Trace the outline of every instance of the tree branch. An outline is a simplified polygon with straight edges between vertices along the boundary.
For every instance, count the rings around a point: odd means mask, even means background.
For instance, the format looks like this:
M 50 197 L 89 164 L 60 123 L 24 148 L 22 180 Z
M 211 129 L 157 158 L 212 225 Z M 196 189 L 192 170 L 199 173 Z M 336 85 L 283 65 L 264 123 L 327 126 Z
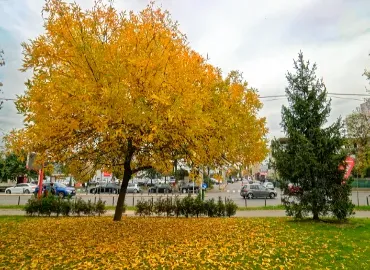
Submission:
M 141 166 L 143 167 L 139 167 L 137 168 L 132 170 L 133 175 L 134 174 L 138 172 L 144 170 L 151 169 L 154 167 L 150 166 Z

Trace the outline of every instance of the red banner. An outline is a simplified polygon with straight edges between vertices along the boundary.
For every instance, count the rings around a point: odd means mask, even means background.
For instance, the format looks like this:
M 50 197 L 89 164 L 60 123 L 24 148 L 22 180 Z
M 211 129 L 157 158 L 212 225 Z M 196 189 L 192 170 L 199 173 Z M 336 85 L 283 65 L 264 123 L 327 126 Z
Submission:
M 106 177 L 110 177 L 113 175 L 111 173 L 107 172 L 103 172 L 103 176 Z
M 355 159 L 349 156 L 347 156 L 345 161 L 346 163 L 346 170 L 344 175 L 344 179 L 348 179 L 351 174 L 352 171 L 355 165 Z M 343 166 L 338 167 L 342 170 L 344 169 Z

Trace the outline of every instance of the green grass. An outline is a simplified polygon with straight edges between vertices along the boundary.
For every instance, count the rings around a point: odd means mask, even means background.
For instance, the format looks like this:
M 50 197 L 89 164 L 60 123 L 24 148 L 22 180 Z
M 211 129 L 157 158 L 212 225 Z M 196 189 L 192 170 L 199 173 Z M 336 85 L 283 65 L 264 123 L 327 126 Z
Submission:
M 346 223 L 315 222 L 308 220 L 298 222 L 288 218 L 145 218 L 136 217 L 125 218 L 120 222 L 113 222 L 111 217 L 64 217 L 58 218 L 0 217 L 0 269 L 27 269 L 31 268 L 56 269 L 105 269 L 113 266 L 118 269 L 244 269 L 370 269 L 370 219 L 351 219 Z
M 23 209 L 24 207 L 24 205 L 0 205 L 0 209 Z

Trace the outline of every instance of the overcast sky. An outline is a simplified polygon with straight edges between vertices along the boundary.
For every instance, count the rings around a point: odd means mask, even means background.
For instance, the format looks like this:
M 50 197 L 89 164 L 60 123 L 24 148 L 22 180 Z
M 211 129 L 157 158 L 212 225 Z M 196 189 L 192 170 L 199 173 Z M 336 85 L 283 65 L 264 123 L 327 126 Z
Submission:
M 370 68 L 370 0 L 262 0 L 189 0 L 185 1 L 175 0 L 162 0 L 155 3 L 170 11 L 174 20 L 180 23 L 181 30 L 187 35 L 192 48 L 204 55 L 208 55 L 212 64 L 221 68 L 225 74 L 231 70 L 237 69 L 242 71 L 250 86 L 257 88 L 261 96 L 278 95 L 284 94 L 284 89 L 287 84 L 285 77 L 287 70 L 292 70 L 293 60 L 301 49 L 305 57 L 318 64 L 318 76 L 323 78 L 329 93 L 366 93 L 365 88 L 368 84 L 362 75 L 365 68 Z M 6 67 L 0 67 L 0 79 L 3 83 L 4 98 L 12 98 L 24 92 L 24 83 L 28 75 L 17 70 L 21 67 L 21 42 L 34 38 L 43 32 L 41 14 L 44 0 L 0 0 L 0 46 L 5 52 Z M 285 99 L 263 99 L 264 107 L 259 115 L 266 117 L 270 132 L 269 138 L 282 136 L 280 127 L 281 115 L 281 106 L 287 103 Z M 5 132 L 22 126 L 22 117 L 18 115 L 13 102 L 5 102 L 0 114 L 0 132 Z M 343 99 L 333 98 L 330 122 L 342 115 L 344 117 L 362 103 L 360 96 Z M 138 11 L 146 6 L 149 1 L 139 0 L 116 0 L 115 6 L 120 10 L 133 10 Z M 75 0 L 85 8 L 91 7 L 93 0 Z

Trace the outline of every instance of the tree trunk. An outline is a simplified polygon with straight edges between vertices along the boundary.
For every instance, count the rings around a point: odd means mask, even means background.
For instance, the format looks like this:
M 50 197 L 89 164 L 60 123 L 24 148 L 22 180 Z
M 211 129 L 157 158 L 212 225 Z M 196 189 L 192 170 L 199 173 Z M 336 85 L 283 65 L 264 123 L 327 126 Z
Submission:
M 319 216 L 318 212 L 314 212 L 313 215 L 313 220 L 318 221 L 319 220 Z
M 132 158 L 134 154 L 135 150 L 134 146 L 132 144 L 132 140 L 128 138 L 127 145 L 127 150 L 124 163 L 124 171 L 123 178 L 119 195 L 117 202 L 116 208 L 115 210 L 114 221 L 121 221 L 123 212 L 123 208 L 125 200 L 125 196 L 127 191 L 127 187 L 132 175 L 131 162 Z
M 120 190 L 115 211 L 114 219 L 112 220 L 117 221 L 121 221 L 124 207 L 125 198 L 126 192 L 127 194 L 127 189 L 129 181 L 131 178 L 132 174 L 131 170 L 125 170 L 124 173 L 122 182 Z

